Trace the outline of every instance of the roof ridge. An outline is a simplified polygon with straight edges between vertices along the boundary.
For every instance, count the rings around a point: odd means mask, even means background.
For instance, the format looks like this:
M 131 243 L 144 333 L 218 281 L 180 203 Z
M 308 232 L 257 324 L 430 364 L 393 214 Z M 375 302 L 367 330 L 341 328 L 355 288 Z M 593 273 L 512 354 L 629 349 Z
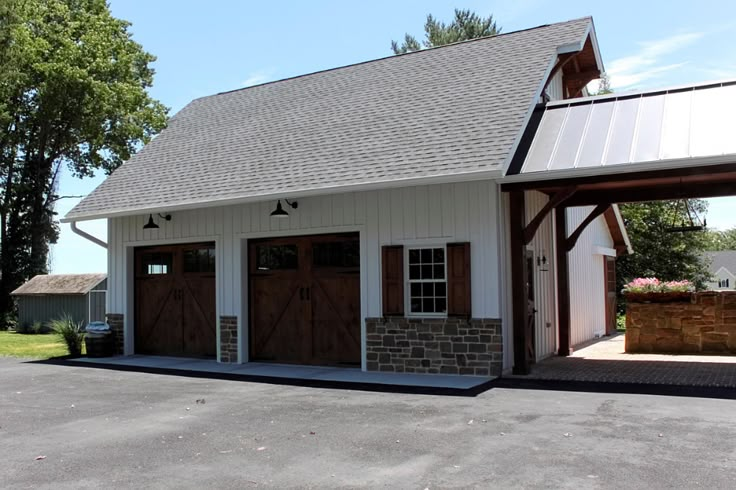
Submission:
M 192 102 L 203 99 L 256 88 L 259 87 L 319 74 L 390 59 L 425 53 L 445 48 L 503 37 L 549 27 L 578 22 L 584 20 L 592 21 L 591 15 L 549 24 L 544 24 L 532 27 L 479 38 L 475 38 L 456 42 L 438 46 L 429 47 L 414 51 L 398 54 L 394 54 L 378 58 L 362 61 L 301 74 L 248 86 L 207 95 L 193 99 Z

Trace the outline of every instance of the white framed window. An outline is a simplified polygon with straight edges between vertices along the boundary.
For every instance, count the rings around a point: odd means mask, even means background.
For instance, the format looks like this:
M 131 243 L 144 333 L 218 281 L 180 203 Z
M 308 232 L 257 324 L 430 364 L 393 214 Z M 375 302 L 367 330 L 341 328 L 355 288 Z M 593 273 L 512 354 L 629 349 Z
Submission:
M 721 288 L 729 288 L 729 282 L 730 282 L 728 278 L 724 279 L 720 279 L 718 283 L 718 287 Z
M 443 244 L 437 246 L 423 246 L 407 247 L 406 273 L 407 281 L 406 295 L 407 311 L 410 316 L 447 316 L 447 271 L 446 248 Z

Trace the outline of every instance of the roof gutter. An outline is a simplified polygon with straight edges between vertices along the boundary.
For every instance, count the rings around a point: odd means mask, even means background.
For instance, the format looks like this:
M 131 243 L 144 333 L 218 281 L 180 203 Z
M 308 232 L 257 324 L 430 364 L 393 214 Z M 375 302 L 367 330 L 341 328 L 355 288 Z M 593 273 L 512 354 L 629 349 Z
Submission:
M 108 248 L 108 244 L 105 242 L 97 238 L 82 230 L 77 227 L 77 221 L 70 221 L 71 229 L 74 233 L 102 247 L 106 249 Z

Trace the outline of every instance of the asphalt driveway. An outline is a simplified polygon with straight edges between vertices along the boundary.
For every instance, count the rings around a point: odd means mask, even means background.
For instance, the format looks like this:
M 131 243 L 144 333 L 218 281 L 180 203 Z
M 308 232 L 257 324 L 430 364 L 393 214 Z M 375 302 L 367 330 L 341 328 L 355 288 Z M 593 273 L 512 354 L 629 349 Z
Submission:
M 31 363 L 0 357 L 0 488 L 243 488 L 272 487 L 511 488 L 736 488 L 736 406 L 734 400 L 685 397 L 494 388 L 474 398 L 367 392 L 274 385 Z

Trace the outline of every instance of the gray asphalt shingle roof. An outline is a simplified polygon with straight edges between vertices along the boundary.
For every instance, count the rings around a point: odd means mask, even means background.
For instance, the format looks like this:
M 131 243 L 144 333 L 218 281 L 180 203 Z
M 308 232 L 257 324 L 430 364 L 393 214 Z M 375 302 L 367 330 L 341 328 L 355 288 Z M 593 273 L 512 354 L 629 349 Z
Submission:
M 705 252 L 706 261 L 709 265 L 710 272 L 713 274 L 717 273 L 722 267 L 726 269 L 732 274 L 736 274 L 736 250 L 726 250 L 728 251 Z
M 15 296 L 30 295 L 81 295 L 86 294 L 107 278 L 106 274 L 102 273 L 95 274 L 59 274 L 37 275 L 15 290 L 10 294 Z
M 161 211 L 270 196 L 279 197 L 349 186 L 374 185 L 405 179 L 441 177 L 472 172 L 501 171 L 516 142 L 559 47 L 583 42 L 593 20 L 585 18 L 343 67 L 193 100 L 170 120 L 168 128 L 122 166 L 67 214 L 65 220 Z

